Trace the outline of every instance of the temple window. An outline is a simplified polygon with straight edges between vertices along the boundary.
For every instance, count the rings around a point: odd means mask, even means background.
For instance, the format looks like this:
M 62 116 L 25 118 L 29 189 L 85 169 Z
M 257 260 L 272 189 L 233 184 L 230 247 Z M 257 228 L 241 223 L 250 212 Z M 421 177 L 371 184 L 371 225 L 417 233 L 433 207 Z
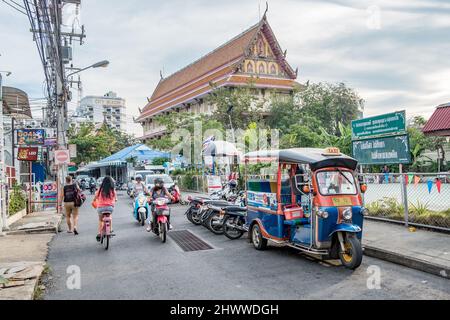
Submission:
M 259 69 L 259 73 L 261 74 L 265 74 L 266 72 L 265 68 L 263 64 L 260 64 Z
M 253 68 L 253 64 L 250 62 L 248 62 L 247 67 L 247 71 L 248 73 L 252 73 L 254 72 Z
M 276 75 L 277 73 L 276 67 L 273 63 L 271 66 L 270 72 L 272 75 Z

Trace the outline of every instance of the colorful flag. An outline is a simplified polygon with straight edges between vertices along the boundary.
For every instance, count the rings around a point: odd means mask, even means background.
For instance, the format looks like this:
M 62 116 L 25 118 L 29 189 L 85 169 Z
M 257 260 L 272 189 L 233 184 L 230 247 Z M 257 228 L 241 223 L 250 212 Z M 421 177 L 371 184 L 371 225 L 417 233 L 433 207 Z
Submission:
M 409 182 L 412 183 L 413 183 L 414 179 L 414 175 L 412 174 L 410 174 L 409 177 Z
M 436 179 L 436 184 L 438 192 L 441 193 L 441 181 L 438 179 Z
M 430 180 L 427 182 L 428 188 L 429 193 L 431 193 L 433 185 L 433 181 Z
M 389 182 L 389 173 L 385 173 L 385 183 L 388 184 Z
M 414 185 L 417 186 L 418 185 L 420 181 L 420 177 L 416 176 L 414 178 Z
M 405 183 L 406 185 L 409 184 L 409 176 L 407 175 L 405 175 Z

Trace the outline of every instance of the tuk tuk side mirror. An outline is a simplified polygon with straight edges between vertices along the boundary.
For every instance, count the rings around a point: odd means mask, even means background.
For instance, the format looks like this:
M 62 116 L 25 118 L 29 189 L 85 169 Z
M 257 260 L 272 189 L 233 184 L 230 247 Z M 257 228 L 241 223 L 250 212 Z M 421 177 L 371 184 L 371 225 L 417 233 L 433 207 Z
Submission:
M 367 185 L 365 184 L 361 184 L 360 187 L 361 192 L 364 193 L 367 191 Z
M 311 191 L 311 187 L 310 189 L 309 185 L 304 185 L 302 189 L 302 190 L 305 194 L 309 194 Z

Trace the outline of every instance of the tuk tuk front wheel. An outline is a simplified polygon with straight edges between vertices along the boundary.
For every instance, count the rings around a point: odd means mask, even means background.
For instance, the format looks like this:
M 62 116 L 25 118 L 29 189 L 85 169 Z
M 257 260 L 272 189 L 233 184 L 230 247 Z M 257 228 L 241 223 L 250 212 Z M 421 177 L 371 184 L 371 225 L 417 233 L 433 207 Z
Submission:
M 356 237 L 352 236 L 346 238 L 344 244 L 345 252 L 342 251 L 342 249 L 339 249 L 339 257 L 343 265 L 347 268 L 353 270 L 357 269 L 361 265 L 363 253 L 360 241 Z
M 253 225 L 251 235 L 252 233 L 252 240 L 254 247 L 258 250 L 263 250 L 267 249 L 267 243 L 268 243 L 267 239 L 263 238 L 261 230 L 259 225 L 257 223 Z

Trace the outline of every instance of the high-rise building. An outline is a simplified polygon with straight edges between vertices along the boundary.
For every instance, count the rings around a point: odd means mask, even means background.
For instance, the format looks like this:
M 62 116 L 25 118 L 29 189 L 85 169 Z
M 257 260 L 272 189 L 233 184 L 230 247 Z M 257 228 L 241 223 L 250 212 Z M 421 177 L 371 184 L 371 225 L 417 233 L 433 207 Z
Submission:
M 73 117 L 79 120 L 75 121 L 78 123 L 82 120 L 82 122 L 91 122 L 95 124 L 106 122 L 111 127 L 122 131 L 126 131 L 127 118 L 126 115 L 126 103 L 124 99 L 117 96 L 117 94 L 113 92 L 109 92 L 102 96 L 87 96 L 81 99 L 80 105 Z

